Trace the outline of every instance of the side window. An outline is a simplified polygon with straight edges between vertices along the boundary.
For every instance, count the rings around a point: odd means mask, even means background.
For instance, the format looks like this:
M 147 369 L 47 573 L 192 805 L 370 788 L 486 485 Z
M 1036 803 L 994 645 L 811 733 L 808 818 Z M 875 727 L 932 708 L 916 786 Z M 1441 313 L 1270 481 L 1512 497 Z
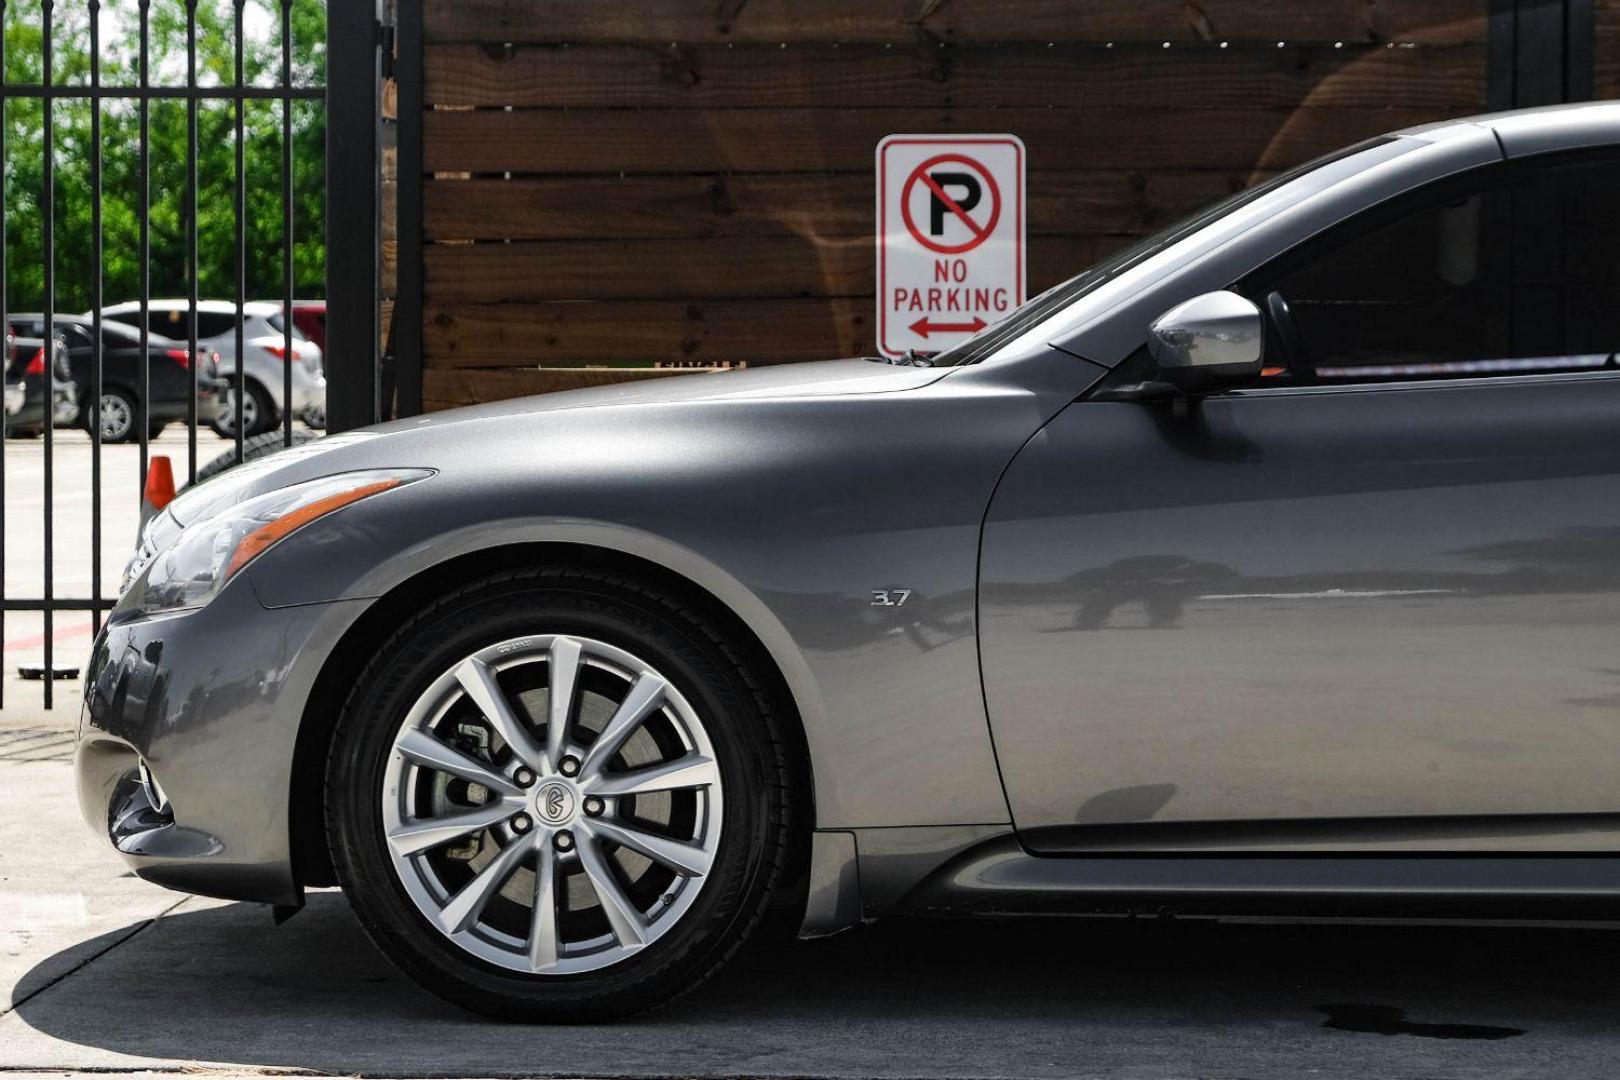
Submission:
M 189 312 L 185 310 L 149 310 L 148 324 L 150 333 L 170 338 L 184 340 L 188 335 Z
M 1428 379 L 1611 367 L 1620 348 L 1620 207 L 1620 158 L 1558 156 L 1496 166 L 1461 181 L 1444 183 L 1354 220 L 1250 278 L 1240 289 L 1260 303 L 1270 319 L 1268 379 L 1329 383 L 1416 378 Z
M 200 339 L 212 338 L 232 332 L 235 326 L 235 321 L 229 313 L 198 312 L 198 335 Z

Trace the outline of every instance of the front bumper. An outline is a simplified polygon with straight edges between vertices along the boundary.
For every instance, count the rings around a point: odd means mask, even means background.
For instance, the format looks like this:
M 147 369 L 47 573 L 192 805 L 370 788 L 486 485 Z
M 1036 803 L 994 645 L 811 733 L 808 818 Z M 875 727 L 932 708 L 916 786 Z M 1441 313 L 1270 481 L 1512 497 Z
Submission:
M 87 671 L 75 764 L 80 809 L 89 827 L 115 847 L 138 876 L 170 888 L 232 899 L 296 905 L 302 895 L 292 867 L 289 815 L 294 756 L 299 724 L 315 678 L 333 645 L 365 605 L 359 600 L 268 610 L 259 603 L 248 574 L 229 584 L 212 603 L 194 612 L 111 621 L 97 637 Z M 160 813 L 136 778 L 144 758 L 168 799 L 168 813 Z
M 326 400 L 326 380 L 323 375 L 310 373 L 305 369 L 301 369 L 300 374 L 294 381 L 292 411 L 295 416 L 302 417 L 307 413 L 318 410 L 324 415 Z

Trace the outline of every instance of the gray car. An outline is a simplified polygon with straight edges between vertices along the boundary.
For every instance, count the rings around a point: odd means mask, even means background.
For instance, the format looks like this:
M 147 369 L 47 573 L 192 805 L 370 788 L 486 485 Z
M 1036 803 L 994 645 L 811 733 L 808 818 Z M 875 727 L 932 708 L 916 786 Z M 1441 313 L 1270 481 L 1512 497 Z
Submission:
M 861 359 L 686 378 L 485 405 L 332 436 L 227 472 L 183 495 L 149 525 L 90 665 L 76 770 L 84 815 L 142 877 L 182 890 L 296 908 L 308 887 L 341 884 L 378 947 L 435 993 L 494 1016 L 556 1020 L 605 1018 L 658 1004 L 704 980 L 765 922 L 820 935 L 897 911 L 1614 915 L 1620 890 L 1620 382 L 1619 105 L 1597 105 L 1448 122 L 1362 143 L 1264 182 L 1059 285 L 954 350 L 897 364 Z

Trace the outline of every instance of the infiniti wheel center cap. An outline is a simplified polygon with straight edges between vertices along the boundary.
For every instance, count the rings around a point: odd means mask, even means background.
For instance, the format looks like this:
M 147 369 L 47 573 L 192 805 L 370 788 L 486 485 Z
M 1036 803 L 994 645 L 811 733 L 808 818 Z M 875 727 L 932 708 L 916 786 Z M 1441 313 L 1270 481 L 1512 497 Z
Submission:
M 550 826 L 556 826 L 564 824 L 571 820 L 577 812 L 579 800 L 572 786 L 561 781 L 552 780 L 539 786 L 535 795 L 535 812 L 538 819 Z

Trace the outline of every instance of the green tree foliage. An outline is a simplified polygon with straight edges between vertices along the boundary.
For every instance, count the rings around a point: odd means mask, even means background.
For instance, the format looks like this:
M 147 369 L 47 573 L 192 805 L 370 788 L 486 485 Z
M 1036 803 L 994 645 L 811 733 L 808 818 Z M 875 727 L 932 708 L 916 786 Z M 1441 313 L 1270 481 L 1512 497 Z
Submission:
M 5 102 L 5 163 L 6 299 L 8 310 L 41 310 L 44 285 L 42 207 L 44 144 L 43 106 L 40 97 L 12 97 Z M 54 102 L 55 297 L 57 311 L 84 312 L 92 303 L 92 105 L 84 98 L 64 97 Z M 140 108 L 132 97 L 104 101 L 101 110 L 103 249 L 103 300 L 109 304 L 140 296 Z M 185 296 L 188 286 L 186 236 L 190 212 L 187 197 L 188 108 L 182 99 L 153 99 L 148 108 L 151 296 Z M 248 100 L 243 111 L 247 297 L 255 300 L 283 295 L 282 115 L 279 101 Z M 230 101 L 202 101 L 197 112 L 197 215 L 199 292 L 202 298 L 232 298 L 235 286 L 235 109 Z M 294 285 L 299 297 L 324 296 L 324 101 L 310 100 L 293 104 Z M 99 27 L 100 78 L 104 87 L 139 85 L 139 0 L 102 0 Z M 4 18 L 4 79 L 9 85 L 39 85 L 43 72 L 43 0 L 0 0 Z M 235 83 L 235 0 L 196 0 L 198 84 L 227 88 Z M 149 0 L 149 80 L 156 87 L 187 84 L 187 0 Z M 54 0 L 52 84 L 61 87 L 88 87 L 91 77 L 89 0 Z M 280 0 L 244 0 L 243 79 L 250 86 L 279 86 L 281 57 Z M 291 0 L 292 62 L 294 85 L 322 86 L 325 74 L 325 6 L 323 0 Z

